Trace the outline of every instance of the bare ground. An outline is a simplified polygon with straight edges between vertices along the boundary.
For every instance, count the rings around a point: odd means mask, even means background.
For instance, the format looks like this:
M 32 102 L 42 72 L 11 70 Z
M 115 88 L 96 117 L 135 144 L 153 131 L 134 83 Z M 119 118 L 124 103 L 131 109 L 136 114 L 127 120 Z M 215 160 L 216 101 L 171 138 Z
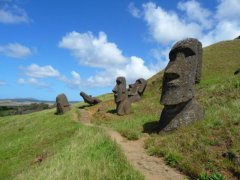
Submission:
M 135 141 L 130 141 L 123 137 L 117 132 L 113 130 L 108 128 L 104 128 L 104 129 L 106 133 L 110 136 L 112 140 L 116 142 L 121 148 L 128 160 L 131 165 L 133 166 L 143 174 L 147 180 L 183 180 L 185 176 L 179 172 L 177 170 L 166 165 L 165 164 L 163 159 L 158 157 L 150 156 L 147 154 L 144 148 L 144 141 L 146 137 L 141 138 Z M 90 122 L 91 118 L 91 114 L 87 111 L 85 109 L 81 109 L 79 110 L 81 115 L 80 121 L 86 125 L 91 126 L 95 126 Z M 74 119 L 76 119 L 76 117 L 74 114 Z M 103 128 L 103 127 L 100 126 L 100 128 Z

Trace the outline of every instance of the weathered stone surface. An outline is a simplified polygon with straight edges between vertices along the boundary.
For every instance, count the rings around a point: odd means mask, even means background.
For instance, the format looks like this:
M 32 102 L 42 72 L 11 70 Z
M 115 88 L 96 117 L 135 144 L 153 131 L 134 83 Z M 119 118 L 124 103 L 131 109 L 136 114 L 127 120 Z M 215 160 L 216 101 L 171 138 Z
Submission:
M 201 78 L 202 56 L 202 45 L 197 39 L 189 38 L 184 40 L 177 42 L 172 48 L 169 55 L 170 60 L 164 72 L 161 101 L 160 101 L 164 106 L 161 116 L 159 124 L 161 132 L 165 132 L 170 131 L 176 129 L 182 125 L 186 125 L 192 122 L 203 118 L 204 114 L 204 110 L 202 106 L 197 103 L 194 97 L 195 93 L 194 84 L 199 83 Z
M 95 105 L 101 102 L 101 100 L 97 99 L 99 98 L 93 97 L 90 95 L 85 94 L 87 93 L 81 92 L 80 91 L 80 96 L 82 96 L 82 99 L 83 97 L 85 103 L 87 103 L 91 105 Z
M 61 94 L 57 96 L 56 99 L 56 107 L 57 111 L 56 114 L 63 114 L 71 109 L 70 106 L 70 105 L 65 94 Z
M 116 110 L 118 115 L 122 115 L 129 114 L 131 110 L 131 104 L 128 99 L 128 93 L 126 87 L 126 82 L 125 77 L 118 77 L 116 80 L 116 85 L 113 90 L 112 90 L 114 94 L 114 98 L 116 105 Z
M 234 72 L 234 75 L 240 75 L 240 68 L 238 69 Z
M 144 92 L 147 85 L 147 81 L 145 79 L 141 78 L 139 80 L 138 78 L 134 84 L 130 84 L 129 87 L 128 92 L 128 96 L 130 103 L 136 102 L 140 100 L 142 95 L 143 95 Z

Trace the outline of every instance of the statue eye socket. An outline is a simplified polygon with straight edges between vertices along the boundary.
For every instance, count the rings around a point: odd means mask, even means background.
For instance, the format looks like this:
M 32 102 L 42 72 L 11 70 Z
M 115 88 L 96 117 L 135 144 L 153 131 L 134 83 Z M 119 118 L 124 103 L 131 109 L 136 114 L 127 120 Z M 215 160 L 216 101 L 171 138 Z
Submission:
M 193 50 L 189 48 L 178 48 L 174 49 L 173 51 L 171 51 L 169 55 L 170 61 L 174 61 L 179 53 L 184 54 L 185 57 L 187 57 L 195 55 L 195 52 L 191 51 Z

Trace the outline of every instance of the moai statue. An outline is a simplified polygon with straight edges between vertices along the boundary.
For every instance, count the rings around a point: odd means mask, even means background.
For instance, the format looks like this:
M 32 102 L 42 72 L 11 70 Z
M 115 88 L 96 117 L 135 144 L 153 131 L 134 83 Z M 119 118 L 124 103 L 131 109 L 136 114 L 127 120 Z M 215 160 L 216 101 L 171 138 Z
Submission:
M 82 99 L 83 97 L 85 103 L 87 103 L 91 105 L 95 105 L 101 102 L 102 101 L 96 98 L 97 97 L 93 97 L 90 95 L 85 94 L 87 93 L 81 92 L 80 91 L 80 96 L 82 96 Z
M 68 111 L 70 110 L 70 105 L 65 94 L 61 94 L 57 96 L 56 99 L 56 106 L 57 110 L 56 114 L 63 114 Z
M 118 115 L 122 115 L 129 114 L 131 110 L 131 105 L 128 99 L 128 95 L 126 87 L 126 82 L 125 77 L 117 77 L 116 81 L 116 85 L 113 90 L 112 90 L 114 94 L 114 98 L 116 105 L 116 110 Z
M 161 115 L 159 123 L 160 128 L 160 132 L 165 132 L 173 130 L 183 125 L 186 125 L 194 121 L 198 120 L 203 119 L 204 115 L 204 110 L 202 106 L 196 102 L 195 97 L 195 92 L 194 85 L 200 82 L 201 77 L 202 57 L 202 44 L 197 39 L 190 38 L 177 42 L 172 48 L 169 54 L 170 61 L 165 69 L 164 73 L 161 98 L 160 103 L 164 105 L 164 108 Z
M 140 100 L 142 95 L 143 95 L 144 92 L 147 85 L 147 81 L 145 79 L 141 78 L 139 79 L 137 79 L 134 84 L 130 84 L 129 87 L 128 92 L 128 96 L 130 103 L 136 102 Z

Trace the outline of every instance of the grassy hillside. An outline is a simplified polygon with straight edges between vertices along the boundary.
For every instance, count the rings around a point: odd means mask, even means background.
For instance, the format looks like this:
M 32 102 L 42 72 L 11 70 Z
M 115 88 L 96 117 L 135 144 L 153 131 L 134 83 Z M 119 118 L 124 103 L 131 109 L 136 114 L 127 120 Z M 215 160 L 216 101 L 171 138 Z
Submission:
M 163 107 L 159 102 L 160 98 L 163 72 L 160 72 L 148 80 L 148 86 L 141 101 L 132 105 L 133 113 L 126 116 L 117 116 L 115 110 L 115 105 L 110 97 L 101 104 L 93 107 L 87 107 L 88 110 L 92 112 L 93 116 L 92 122 L 113 128 L 129 139 L 137 139 L 147 133 L 152 135 L 146 143 L 146 148 L 150 155 L 164 156 L 167 164 L 178 168 L 190 176 L 195 178 L 206 179 L 211 177 L 220 179 L 224 176 L 226 178 L 235 179 L 240 178 L 240 168 L 236 158 L 223 157 L 224 153 L 240 157 L 240 101 L 240 77 L 233 75 L 234 71 L 240 67 L 240 39 L 221 42 L 208 47 L 204 48 L 203 60 L 202 79 L 201 83 L 196 86 L 196 97 L 199 102 L 205 106 L 205 119 L 186 127 L 183 127 L 172 133 L 164 135 L 160 135 L 156 134 L 156 127 Z M 98 110 L 100 107 L 101 111 Z
M 123 116 L 118 116 L 115 111 L 115 107 L 112 94 L 107 94 L 100 97 L 103 102 L 95 106 L 80 104 L 92 114 L 92 122 L 101 125 L 113 128 L 129 139 L 134 140 L 146 135 L 150 134 L 145 144 L 147 152 L 151 155 L 163 156 L 167 164 L 179 169 L 193 178 L 203 179 L 235 179 L 240 178 L 240 165 L 237 158 L 238 156 L 240 161 L 240 91 L 240 76 L 233 76 L 234 71 L 240 67 L 240 39 L 222 42 L 204 48 L 202 82 L 196 86 L 196 98 L 205 108 L 205 118 L 189 126 L 180 128 L 172 133 L 161 135 L 156 133 L 158 123 L 163 106 L 159 102 L 160 98 L 163 72 L 160 72 L 148 80 L 148 86 L 141 101 L 132 105 L 133 112 L 129 115 Z M 120 179 L 143 179 L 143 177 L 130 166 L 117 145 L 109 139 L 101 129 L 92 127 L 86 127 L 78 122 L 79 116 L 77 108 L 79 104 L 66 114 L 61 116 L 53 114 L 55 110 L 48 110 L 31 114 L 18 116 L 0 117 L 0 179 L 86 179 Z
M 79 114 L 74 106 L 72 110 L 64 115 L 54 115 L 55 110 L 50 110 L 24 115 L 1 117 L 0 120 L 0 179 L 73 179 L 107 179 L 111 176 L 111 179 L 143 179 L 143 177 L 130 166 L 117 145 L 106 136 L 103 131 L 98 128 L 90 127 L 86 127 L 77 121 Z

